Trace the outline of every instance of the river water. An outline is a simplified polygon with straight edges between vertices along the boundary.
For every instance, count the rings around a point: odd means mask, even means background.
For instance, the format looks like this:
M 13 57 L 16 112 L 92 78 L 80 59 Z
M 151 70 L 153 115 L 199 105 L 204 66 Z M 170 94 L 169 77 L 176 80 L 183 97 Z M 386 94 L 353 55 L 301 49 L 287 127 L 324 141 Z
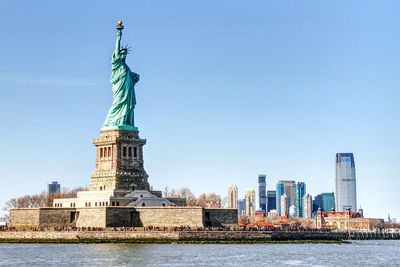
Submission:
M 400 241 L 393 240 L 372 240 L 368 241 L 355 241 L 350 244 L 193 244 L 65 244 L 0 244 L 0 266 L 129 266 L 294 266 L 400 266 Z

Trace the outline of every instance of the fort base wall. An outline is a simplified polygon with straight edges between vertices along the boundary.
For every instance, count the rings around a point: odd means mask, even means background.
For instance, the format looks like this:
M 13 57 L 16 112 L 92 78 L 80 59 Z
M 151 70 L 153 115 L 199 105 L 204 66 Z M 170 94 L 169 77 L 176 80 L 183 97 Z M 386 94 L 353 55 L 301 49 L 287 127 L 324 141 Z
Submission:
M 198 227 L 211 226 L 216 227 L 237 225 L 238 221 L 237 213 L 237 209 L 204 209 L 201 207 L 180 207 L 95 207 L 73 208 L 46 208 L 24 209 L 10 209 L 10 227 L 27 228 L 33 227 L 38 228 L 69 227 L 144 227 L 153 226 L 166 227 L 183 226 Z
M 237 209 L 204 209 L 205 217 L 205 222 L 206 226 L 218 227 L 225 226 L 237 226 L 238 222 L 238 213 Z

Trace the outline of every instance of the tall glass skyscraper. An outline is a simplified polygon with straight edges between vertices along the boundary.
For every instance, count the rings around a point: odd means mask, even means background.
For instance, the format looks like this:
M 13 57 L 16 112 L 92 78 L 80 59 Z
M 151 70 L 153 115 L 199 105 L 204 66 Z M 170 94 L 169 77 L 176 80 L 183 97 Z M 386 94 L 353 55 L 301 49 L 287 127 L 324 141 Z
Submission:
M 238 215 L 240 216 L 245 215 L 246 205 L 245 199 L 239 199 L 238 202 Z
M 333 209 L 335 209 L 335 199 L 333 191 L 332 193 L 323 193 L 315 196 L 313 203 L 313 212 L 317 212 L 318 208 L 322 208 L 320 209 L 324 212 L 329 212 Z
M 282 215 L 281 210 L 281 198 L 285 193 L 287 196 L 288 207 L 289 206 L 294 205 L 294 186 L 295 181 L 286 181 L 280 180 L 282 181 L 278 181 L 276 188 L 276 206 L 278 215 Z
M 49 195 L 50 195 L 54 194 L 58 192 L 60 192 L 60 185 L 57 181 L 53 181 L 52 183 L 47 185 L 48 196 Z
M 272 191 L 267 191 L 267 212 L 270 212 L 270 210 L 275 210 L 276 208 L 276 191 L 274 190 L 270 190 Z
M 261 210 L 266 214 L 267 207 L 266 206 L 267 202 L 266 193 L 266 176 L 265 174 L 261 174 L 258 176 L 259 190 L 259 204 L 260 210 Z
M 306 186 L 304 182 L 296 182 L 294 185 L 294 205 L 296 208 L 296 217 L 301 217 L 304 215 L 302 214 L 303 208 L 303 196 L 305 195 L 306 191 Z
M 277 214 L 280 215 L 281 215 L 281 198 L 284 194 L 284 185 L 282 183 L 278 183 L 276 187 L 276 202 Z
M 356 179 L 354 158 L 353 153 L 336 153 L 336 166 L 335 189 L 335 202 L 336 210 L 340 212 L 344 212 L 348 208 L 353 212 L 357 211 L 356 192 Z

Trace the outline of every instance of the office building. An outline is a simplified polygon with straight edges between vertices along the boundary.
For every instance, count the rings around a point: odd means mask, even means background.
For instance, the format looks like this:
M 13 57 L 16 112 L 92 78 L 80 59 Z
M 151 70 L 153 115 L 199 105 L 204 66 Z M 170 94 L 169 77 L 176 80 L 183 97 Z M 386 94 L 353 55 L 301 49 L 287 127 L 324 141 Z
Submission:
M 297 212 L 296 207 L 297 206 L 294 205 L 290 206 L 289 211 L 289 217 L 296 217 Z
M 283 194 L 280 199 L 280 207 L 281 211 L 280 215 L 283 216 L 288 216 L 288 206 L 289 208 L 288 201 L 288 196 L 287 194 Z
M 255 190 L 252 188 L 248 188 L 245 193 L 246 212 L 246 215 L 249 217 L 254 217 L 255 213 Z
M 281 198 L 283 194 L 286 194 L 287 196 L 288 207 L 292 205 L 294 205 L 294 186 L 295 181 L 286 181 L 280 180 L 282 181 L 278 181 L 276 189 L 276 207 L 279 215 L 284 215 L 282 214 L 281 205 Z
M 266 187 L 266 176 L 265 174 L 261 174 L 258 176 L 259 190 L 259 208 L 266 216 L 267 206 Z
M 305 195 L 306 191 L 306 186 L 304 182 L 296 182 L 294 185 L 294 205 L 296 208 L 296 213 L 295 217 L 303 217 L 302 213 L 303 209 L 303 196 Z
M 272 210 L 276 210 L 276 191 L 274 190 L 271 190 L 267 191 L 267 212 L 270 212 Z
M 353 212 L 357 212 L 356 189 L 356 178 L 354 158 L 353 153 L 337 153 L 336 156 L 336 169 L 335 184 L 335 207 L 338 212 L 343 212 L 349 209 Z
M 228 208 L 238 209 L 238 187 L 236 185 L 232 184 L 230 184 L 228 188 Z
M 52 183 L 47 185 L 47 189 L 48 195 L 51 195 L 55 193 L 60 192 L 60 185 L 57 181 L 53 181 Z
M 302 215 L 303 218 L 310 218 L 312 217 L 313 205 L 312 199 L 311 195 L 307 194 L 308 195 L 304 195 L 302 200 L 303 204 L 303 208 Z
M 237 207 L 238 205 L 238 215 L 241 216 L 245 215 L 246 213 L 245 214 L 246 210 L 246 204 L 245 199 L 239 199 L 238 202 Z
M 317 212 L 319 207 L 320 209 L 321 207 L 322 212 L 329 212 L 333 210 L 335 210 L 335 197 L 333 192 L 331 193 L 323 193 L 315 196 L 313 203 L 313 212 Z

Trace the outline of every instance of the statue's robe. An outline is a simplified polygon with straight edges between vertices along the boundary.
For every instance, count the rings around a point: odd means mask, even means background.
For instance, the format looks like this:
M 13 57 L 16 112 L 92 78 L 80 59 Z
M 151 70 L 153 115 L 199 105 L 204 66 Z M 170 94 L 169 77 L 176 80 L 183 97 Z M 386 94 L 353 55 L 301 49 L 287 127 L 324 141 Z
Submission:
M 111 79 L 113 94 L 113 103 L 109 111 L 104 124 L 104 127 L 117 126 L 134 126 L 134 108 L 136 104 L 135 92 L 134 88 L 135 84 L 139 81 L 139 75 L 131 71 L 129 67 L 125 63 L 115 51 L 112 57 L 112 72 Z

